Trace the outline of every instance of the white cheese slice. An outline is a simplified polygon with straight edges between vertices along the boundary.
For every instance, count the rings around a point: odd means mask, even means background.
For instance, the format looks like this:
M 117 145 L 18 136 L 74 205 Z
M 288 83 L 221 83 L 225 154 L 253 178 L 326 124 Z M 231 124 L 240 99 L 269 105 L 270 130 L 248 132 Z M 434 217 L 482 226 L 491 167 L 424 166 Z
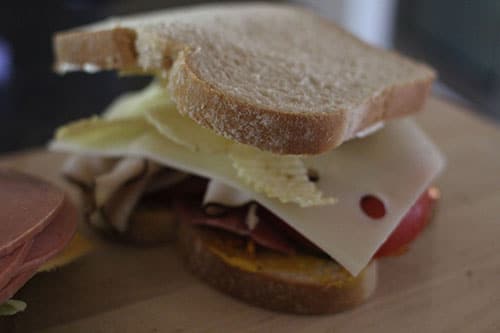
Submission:
M 421 194 L 431 183 L 444 167 L 444 159 L 439 151 L 413 121 L 407 119 L 390 122 L 386 128 L 362 140 L 353 140 L 330 152 L 317 156 L 305 158 L 304 161 L 308 167 L 315 169 L 319 176 L 318 186 L 326 195 L 338 197 L 338 204 L 315 207 L 303 208 L 291 203 L 286 204 L 257 192 L 239 178 L 226 155 L 218 155 L 215 159 L 212 153 L 193 152 L 168 140 L 157 132 L 145 129 L 134 133 L 115 141 L 109 140 L 104 144 L 85 139 L 85 132 L 81 131 L 73 136 L 60 138 L 50 145 L 53 150 L 76 152 L 101 156 L 142 156 L 171 167 L 219 181 L 247 193 L 257 201 L 285 221 L 341 264 L 355 276 L 369 263 L 375 252 L 396 227 L 401 219 Z M 360 208 L 360 199 L 367 194 L 376 195 L 384 202 L 387 213 L 382 219 L 374 220 L 365 215 Z

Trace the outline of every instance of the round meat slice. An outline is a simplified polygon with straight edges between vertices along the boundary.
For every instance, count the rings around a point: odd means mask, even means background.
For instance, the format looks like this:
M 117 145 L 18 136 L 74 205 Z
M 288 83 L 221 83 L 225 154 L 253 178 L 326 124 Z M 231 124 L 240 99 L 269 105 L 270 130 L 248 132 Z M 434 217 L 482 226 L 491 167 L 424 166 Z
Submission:
M 32 238 L 38 233 L 42 231 L 59 210 L 62 206 L 64 198 L 64 192 L 56 187 L 42 180 L 36 178 L 13 170 L 0 168 L 0 257 L 9 254 L 23 243 Z
M 23 263 L 31 248 L 32 244 L 32 240 L 29 240 L 16 249 L 11 253 L 0 258 L 0 289 L 7 284 L 12 277 L 17 274 L 17 271 L 22 263 Z
M 17 275 L 10 280 L 7 285 L 0 289 L 0 304 L 1 304 L 8 300 L 22 287 L 36 274 L 36 270 L 31 270 Z
M 78 217 L 78 213 L 76 208 L 69 199 L 65 199 L 62 207 L 55 217 L 51 221 L 47 227 L 34 238 L 31 248 L 26 258 L 15 273 L 19 274 L 34 269 L 38 269 L 41 265 L 56 255 L 68 245 L 76 231 Z

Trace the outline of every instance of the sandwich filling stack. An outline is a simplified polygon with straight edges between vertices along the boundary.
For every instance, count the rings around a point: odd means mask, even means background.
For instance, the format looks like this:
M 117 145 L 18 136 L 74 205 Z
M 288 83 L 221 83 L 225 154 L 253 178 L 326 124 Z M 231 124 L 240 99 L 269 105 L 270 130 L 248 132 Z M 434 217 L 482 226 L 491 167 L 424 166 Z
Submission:
M 153 242 L 175 235 L 190 269 L 214 287 L 250 303 L 276 310 L 299 313 L 339 312 L 362 302 L 373 292 L 376 284 L 376 257 L 403 252 L 429 220 L 438 192 L 431 185 L 444 166 L 444 159 L 437 148 L 413 120 L 401 117 L 421 111 L 435 74 L 429 67 L 393 53 L 370 47 L 328 21 L 301 8 L 287 5 L 247 4 L 242 5 L 193 7 L 112 19 L 55 35 L 56 72 L 115 70 L 126 75 L 152 75 L 153 81 L 141 91 L 122 95 L 101 114 L 59 127 L 50 148 L 74 154 L 62 170 L 67 179 L 79 186 L 87 204 L 87 221 L 107 233 Z

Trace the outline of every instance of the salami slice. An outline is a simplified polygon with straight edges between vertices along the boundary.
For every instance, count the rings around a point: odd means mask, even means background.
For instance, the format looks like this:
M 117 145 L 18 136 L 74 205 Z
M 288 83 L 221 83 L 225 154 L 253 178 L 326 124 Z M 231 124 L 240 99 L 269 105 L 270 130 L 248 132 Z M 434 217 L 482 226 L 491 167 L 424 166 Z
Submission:
M 12 277 L 16 274 L 19 267 L 23 262 L 28 254 L 30 250 L 32 245 L 32 241 L 30 239 L 9 254 L 4 256 L 0 258 L 0 289 L 7 284 Z
M 21 274 L 19 274 L 12 278 L 4 287 L 0 289 L 0 305 L 12 297 L 22 287 L 36 274 L 36 269 L 28 271 Z
M 22 273 L 33 269 L 37 269 L 41 265 L 59 253 L 70 241 L 76 231 L 78 216 L 76 207 L 67 199 L 65 199 L 63 206 L 58 213 L 44 230 L 35 236 L 32 246 L 26 258 L 16 273 Z
M 41 265 L 59 253 L 70 241 L 76 231 L 78 216 L 77 210 L 61 190 L 41 180 L 12 170 L 0 169 L 0 304 L 12 297 L 36 272 Z
M 62 206 L 64 199 L 64 193 L 56 187 L 44 181 L 22 173 L 7 169 L 0 169 L 0 257 L 11 253 L 22 244 L 33 237 L 46 227 Z

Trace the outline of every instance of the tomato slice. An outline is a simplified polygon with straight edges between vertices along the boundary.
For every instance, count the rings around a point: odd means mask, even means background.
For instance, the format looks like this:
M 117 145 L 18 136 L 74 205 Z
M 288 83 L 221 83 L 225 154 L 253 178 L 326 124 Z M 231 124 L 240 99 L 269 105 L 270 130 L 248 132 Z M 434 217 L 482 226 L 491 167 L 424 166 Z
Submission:
M 376 258 L 387 256 L 396 256 L 405 253 L 408 248 L 408 244 L 412 242 L 421 232 L 430 221 L 434 205 L 439 196 L 439 191 L 435 188 L 430 188 L 424 192 L 410 209 L 396 228 L 378 250 L 374 256 Z

